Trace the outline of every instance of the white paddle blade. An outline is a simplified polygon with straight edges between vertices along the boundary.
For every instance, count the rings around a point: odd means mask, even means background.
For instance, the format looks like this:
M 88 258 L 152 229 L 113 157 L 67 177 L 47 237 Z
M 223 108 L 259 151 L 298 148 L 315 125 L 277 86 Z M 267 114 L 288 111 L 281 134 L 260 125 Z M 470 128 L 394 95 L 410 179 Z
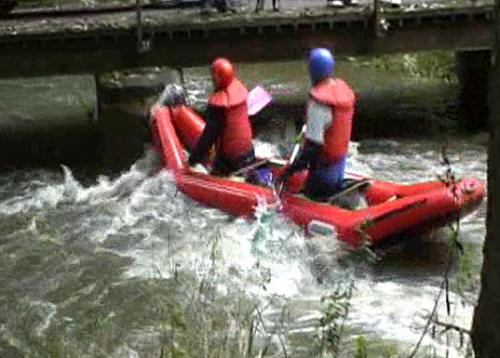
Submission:
M 270 93 L 266 91 L 263 87 L 257 86 L 250 91 L 248 97 L 247 101 L 248 111 L 248 115 L 251 116 L 256 114 L 272 101 L 272 97 Z

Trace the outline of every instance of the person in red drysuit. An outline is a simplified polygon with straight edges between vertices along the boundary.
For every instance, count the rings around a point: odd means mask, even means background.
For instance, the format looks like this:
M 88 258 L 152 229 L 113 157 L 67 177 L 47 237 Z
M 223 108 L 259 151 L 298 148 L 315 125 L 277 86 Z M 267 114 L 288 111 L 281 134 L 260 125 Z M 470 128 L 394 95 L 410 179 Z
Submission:
M 236 76 L 233 64 L 225 58 L 218 58 L 212 63 L 211 72 L 215 91 L 209 98 L 205 116 L 206 126 L 197 144 L 189 158 L 189 164 L 192 166 L 205 160 L 212 146 L 216 144 L 216 157 L 214 165 L 214 173 L 226 174 L 244 167 L 255 161 L 254 149 L 252 140 L 253 134 L 247 107 L 248 90 L 245 86 Z

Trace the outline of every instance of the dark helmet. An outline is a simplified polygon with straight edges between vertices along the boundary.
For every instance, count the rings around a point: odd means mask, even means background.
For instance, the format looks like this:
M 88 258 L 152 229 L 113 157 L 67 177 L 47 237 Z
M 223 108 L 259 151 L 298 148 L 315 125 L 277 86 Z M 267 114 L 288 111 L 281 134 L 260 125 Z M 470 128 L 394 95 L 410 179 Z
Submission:
M 183 87 L 179 85 L 175 84 L 167 84 L 165 87 L 163 92 L 160 97 L 159 102 L 161 105 L 170 106 L 174 106 L 186 104 L 186 93 Z
M 235 74 L 234 73 L 234 67 L 231 62 L 224 58 L 217 58 L 212 64 L 212 78 L 215 88 L 220 90 L 227 88 L 234 78 Z
M 324 48 L 316 48 L 311 51 L 309 59 L 309 68 L 311 80 L 314 84 L 324 79 L 333 75 L 335 64 L 335 60 L 333 55 L 328 49 Z

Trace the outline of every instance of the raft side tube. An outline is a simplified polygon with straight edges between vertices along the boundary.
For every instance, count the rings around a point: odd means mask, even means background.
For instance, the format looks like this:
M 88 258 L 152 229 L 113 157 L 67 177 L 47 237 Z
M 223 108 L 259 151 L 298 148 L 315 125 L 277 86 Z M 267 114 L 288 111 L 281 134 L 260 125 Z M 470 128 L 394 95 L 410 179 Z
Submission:
M 205 121 L 193 110 L 191 108 L 184 105 L 178 105 L 180 106 L 171 107 L 172 118 L 172 122 L 181 141 L 190 150 L 194 149 L 205 127 Z
M 186 172 L 177 174 L 176 180 L 179 190 L 189 197 L 205 205 L 217 208 L 236 216 L 244 216 L 249 217 L 253 215 L 258 205 L 262 202 L 273 207 L 277 202 L 277 198 L 271 189 L 264 187 L 258 187 L 250 184 L 232 181 L 226 178 L 191 172 Z

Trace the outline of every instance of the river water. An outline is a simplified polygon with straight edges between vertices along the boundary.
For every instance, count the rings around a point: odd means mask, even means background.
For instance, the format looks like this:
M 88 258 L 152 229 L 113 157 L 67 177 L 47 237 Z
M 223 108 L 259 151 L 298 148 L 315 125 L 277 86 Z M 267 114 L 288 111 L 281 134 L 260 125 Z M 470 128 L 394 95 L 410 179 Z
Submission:
M 477 294 L 486 205 L 460 223 L 459 239 L 466 249 L 461 257 L 449 245 L 450 230 L 442 229 L 420 238 L 401 238 L 401 242 L 377 257 L 366 251 L 352 252 L 334 240 L 321 238 L 306 239 L 300 229 L 271 209 L 260 207 L 254 221 L 245 221 L 199 205 L 179 193 L 166 172 L 158 170 L 158 157 L 145 145 L 144 153 L 127 169 L 111 176 L 95 175 L 76 175 L 78 167 L 15 169 L 4 172 L 0 178 L 0 357 L 246 357 L 251 356 L 298 357 L 329 356 L 352 357 L 366 349 L 369 357 L 408 357 L 422 334 L 441 287 L 443 275 L 451 259 L 450 288 L 448 296 L 450 312 L 446 309 L 445 293 L 441 294 L 437 307 L 438 321 L 470 328 L 474 302 Z M 363 139 L 353 144 L 349 164 L 351 170 L 383 179 L 409 183 L 434 178 L 447 169 L 441 162 L 441 150 L 444 143 L 455 174 L 486 178 L 486 154 L 484 146 L 468 138 L 456 136 L 442 136 L 429 139 Z M 444 333 L 441 326 L 432 323 L 416 356 L 423 357 L 464 357 L 467 349 L 467 339 L 462 345 L 459 334 L 452 330 Z M 262 131 L 257 141 L 259 152 L 280 152 L 276 142 L 287 142 L 286 130 L 275 126 L 276 130 Z M 205 92 L 207 76 L 199 69 L 188 73 L 188 87 L 194 102 Z M 276 77 L 268 86 L 296 92 L 295 88 Z M 69 94 L 67 89 L 53 94 L 53 102 Z M 9 94 L 13 88 L 22 93 L 20 82 L 9 82 Z M 242 70 L 248 80 L 258 68 Z M 6 118 L 9 112 L 22 110 L 4 104 Z M 26 109 L 25 118 L 33 119 L 33 114 Z M 82 104 L 82 119 L 87 111 Z M 42 84 L 30 84 L 32 90 Z M 41 101 L 51 103 L 45 96 Z

